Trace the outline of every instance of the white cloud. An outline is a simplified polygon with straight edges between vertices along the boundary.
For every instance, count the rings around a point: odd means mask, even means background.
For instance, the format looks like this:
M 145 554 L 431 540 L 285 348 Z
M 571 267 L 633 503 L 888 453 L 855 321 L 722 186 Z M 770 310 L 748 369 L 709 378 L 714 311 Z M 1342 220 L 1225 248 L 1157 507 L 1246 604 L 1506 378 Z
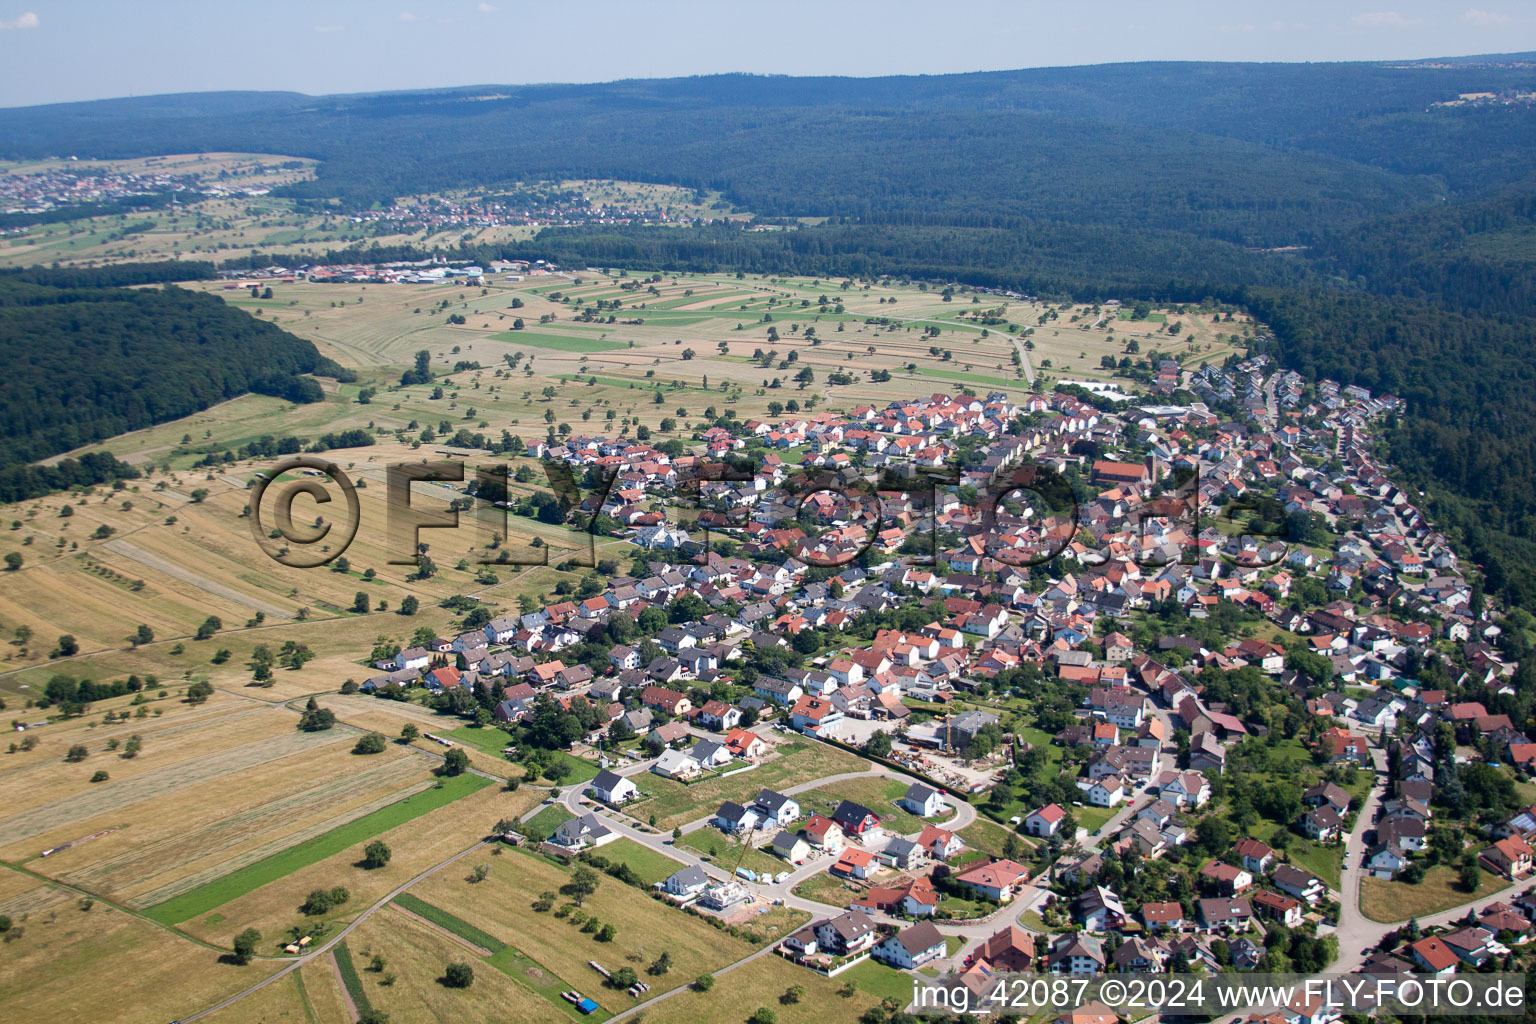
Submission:
M 1367 28 L 1400 28 L 1423 25 L 1422 19 L 1412 19 L 1405 17 L 1397 11 L 1385 11 L 1357 14 L 1351 20 L 1356 26 Z
M 1228 24 L 1220 26 L 1220 31 L 1229 33 L 1242 32 L 1254 32 L 1256 27 L 1252 24 L 1245 23 L 1243 24 Z
M 0 20 L 0 30 L 19 30 L 34 29 L 38 27 L 40 22 L 37 13 L 28 11 L 21 14 L 14 20 Z
M 1505 14 L 1473 8 L 1466 11 L 1462 18 L 1463 22 L 1482 27 L 1489 27 L 1507 25 L 1513 22 L 1513 18 Z
M 343 26 L 339 25 L 314 25 L 313 30 L 318 33 L 331 33 L 343 31 Z
M 425 16 L 409 12 L 402 12 L 399 16 L 400 21 L 409 23 L 427 20 Z
M 483 1 L 477 4 L 477 11 L 481 13 L 493 13 L 499 9 L 493 4 L 482 0 Z

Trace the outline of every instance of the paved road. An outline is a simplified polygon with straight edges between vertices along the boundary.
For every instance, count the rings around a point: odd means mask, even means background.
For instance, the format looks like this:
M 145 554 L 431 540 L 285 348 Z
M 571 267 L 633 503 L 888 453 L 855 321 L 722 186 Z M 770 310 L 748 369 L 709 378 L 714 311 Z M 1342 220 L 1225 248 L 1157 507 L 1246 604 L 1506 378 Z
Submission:
M 1375 777 L 1353 830 L 1346 840 L 1341 884 L 1340 919 L 1335 933 L 1339 944 L 1335 967 L 1346 970 L 1354 969 L 1363 961 L 1365 952 L 1379 942 L 1386 927 L 1368 920 L 1360 911 L 1361 884 L 1365 874 L 1363 859 L 1365 851 L 1364 834 L 1371 828 L 1379 810 L 1387 779 L 1387 758 L 1384 750 L 1373 745 L 1371 752 Z
M 1035 373 L 1032 366 L 1027 348 L 1020 339 L 1009 337 L 1012 342 L 1020 359 L 1020 365 L 1027 382 L 1031 387 L 1035 382 Z
M 1380 942 L 1382 935 L 1404 924 L 1408 919 L 1385 923 L 1370 920 L 1360 911 L 1360 892 L 1366 873 L 1362 862 L 1365 851 L 1364 833 L 1370 829 L 1379 811 L 1388 778 L 1386 751 L 1373 745 L 1371 751 L 1376 777 L 1353 830 L 1346 843 L 1344 868 L 1341 878 L 1341 907 L 1339 924 L 1335 934 L 1338 939 L 1338 954 L 1332 969 L 1348 971 L 1360 966 L 1368 952 Z M 1510 883 L 1497 889 L 1483 891 L 1475 898 L 1438 913 L 1418 916 L 1420 926 L 1425 927 L 1449 924 L 1463 917 L 1477 903 L 1488 901 L 1514 884 Z M 1367 733 L 1373 738 L 1377 738 L 1375 733 Z

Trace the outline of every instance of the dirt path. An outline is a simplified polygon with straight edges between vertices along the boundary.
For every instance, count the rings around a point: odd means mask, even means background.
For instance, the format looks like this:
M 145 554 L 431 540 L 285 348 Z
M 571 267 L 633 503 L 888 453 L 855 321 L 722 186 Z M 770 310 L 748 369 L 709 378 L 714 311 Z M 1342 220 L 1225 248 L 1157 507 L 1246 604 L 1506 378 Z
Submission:
M 348 1011 L 348 1018 L 355 1021 L 359 1015 L 359 1011 L 345 982 L 334 952 L 333 950 L 328 953 L 328 957 L 335 979 L 342 994 L 343 999 Z
M 390 909 L 411 919 L 453 940 L 483 958 L 487 958 L 493 955 L 493 951 L 484 948 L 473 943 L 448 929 L 413 912 L 398 904 L 390 904 Z

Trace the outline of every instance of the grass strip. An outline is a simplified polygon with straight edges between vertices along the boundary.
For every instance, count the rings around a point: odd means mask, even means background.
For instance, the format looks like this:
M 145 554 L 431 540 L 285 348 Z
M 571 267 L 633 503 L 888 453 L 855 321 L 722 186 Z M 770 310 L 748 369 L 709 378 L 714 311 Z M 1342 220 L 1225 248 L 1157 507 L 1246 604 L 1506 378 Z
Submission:
M 493 955 L 506 948 L 506 944 L 445 910 L 424 901 L 408 893 L 402 893 L 393 900 L 396 905 L 446 930 Z
M 169 925 L 197 917 L 267 884 L 284 877 L 475 792 L 491 784 L 491 780 L 475 775 L 461 775 L 443 780 L 442 788 L 431 787 L 204 884 L 145 910 L 144 914 L 152 920 Z
M 372 1008 L 358 976 L 349 949 L 343 940 L 334 947 L 333 953 L 343 984 L 360 1014 Z

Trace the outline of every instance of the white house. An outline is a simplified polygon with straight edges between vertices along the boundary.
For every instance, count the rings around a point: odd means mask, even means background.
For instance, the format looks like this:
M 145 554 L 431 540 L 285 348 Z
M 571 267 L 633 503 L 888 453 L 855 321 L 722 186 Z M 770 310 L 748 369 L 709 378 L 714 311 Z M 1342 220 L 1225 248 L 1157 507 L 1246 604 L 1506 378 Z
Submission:
M 1094 806 L 1108 808 L 1116 806 L 1125 799 L 1125 786 L 1119 778 L 1114 776 L 1110 776 L 1095 780 L 1084 790 L 1088 798 L 1089 803 Z
M 939 813 L 946 806 L 941 794 L 933 789 L 920 783 L 913 783 L 897 803 L 910 812 L 920 817 L 930 817 Z
M 663 884 L 663 890 L 670 894 L 680 896 L 691 896 L 700 893 L 711 884 L 705 872 L 698 865 L 688 865 L 668 877 Z
M 762 789 L 754 799 L 753 806 L 767 819 L 781 825 L 786 825 L 800 816 L 801 808 L 796 800 L 772 790 Z
M 1065 819 L 1065 811 L 1056 804 L 1052 803 L 1029 814 L 1025 819 L 1025 827 L 1028 834 L 1037 837 L 1047 838 L 1055 834 Z
M 944 955 L 946 948 L 946 939 L 930 921 L 923 921 L 905 929 L 876 946 L 872 954 L 877 959 L 899 969 L 914 969 Z
M 686 752 L 669 748 L 652 765 L 651 771 L 666 778 L 678 779 L 696 777 L 702 771 L 699 762 Z
M 639 796 L 639 789 L 631 780 L 605 768 L 597 774 L 588 787 L 588 792 L 596 799 L 607 804 L 620 804 Z
M 724 801 L 712 820 L 717 827 L 729 833 L 736 833 L 754 829 L 762 819 L 757 810 L 751 807 L 746 807 L 734 801 Z
M 399 670 L 418 670 L 426 668 L 430 661 L 430 653 L 423 647 L 413 647 L 400 651 L 394 659 L 394 669 Z
M 569 819 L 559 826 L 549 841 L 553 844 L 568 849 L 577 850 L 600 846 L 619 838 L 619 833 L 609 827 L 595 814 L 590 812 L 577 817 Z

